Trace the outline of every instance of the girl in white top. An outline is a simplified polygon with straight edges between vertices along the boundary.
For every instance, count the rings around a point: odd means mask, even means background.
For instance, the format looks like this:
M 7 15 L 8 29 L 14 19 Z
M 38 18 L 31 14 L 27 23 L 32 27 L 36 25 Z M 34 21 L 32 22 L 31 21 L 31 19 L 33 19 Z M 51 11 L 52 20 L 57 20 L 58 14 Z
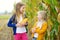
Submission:
M 14 40 L 28 40 L 27 36 L 26 29 L 24 25 L 26 25 L 26 23 L 21 24 L 21 23 L 24 18 L 25 5 L 21 3 L 17 3 L 16 6 L 16 17 L 17 21 L 16 28 L 16 34 L 14 38 Z

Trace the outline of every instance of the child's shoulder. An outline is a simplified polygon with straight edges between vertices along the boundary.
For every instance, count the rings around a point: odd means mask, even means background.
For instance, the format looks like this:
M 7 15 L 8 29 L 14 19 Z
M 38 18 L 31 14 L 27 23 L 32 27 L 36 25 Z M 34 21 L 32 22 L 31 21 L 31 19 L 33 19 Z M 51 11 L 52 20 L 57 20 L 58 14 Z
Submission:
M 10 20 L 14 20 L 16 16 L 17 15 L 13 14 L 12 15 L 10 18 Z
M 43 24 L 47 24 L 47 20 L 46 22 L 44 19 Z

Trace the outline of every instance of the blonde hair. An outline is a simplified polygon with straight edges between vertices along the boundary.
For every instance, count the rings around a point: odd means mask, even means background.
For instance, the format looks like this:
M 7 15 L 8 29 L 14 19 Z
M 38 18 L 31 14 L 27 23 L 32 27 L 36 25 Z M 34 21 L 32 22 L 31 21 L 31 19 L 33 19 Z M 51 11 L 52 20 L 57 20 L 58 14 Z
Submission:
M 40 13 L 43 19 L 44 19 L 46 15 L 46 11 L 42 10 L 40 11 L 38 11 L 38 16 Z
M 19 16 L 21 14 L 20 9 L 23 5 L 24 7 L 24 4 L 19 2 L 19 3 L 16 4 L 16 15 Z
M 20 16 L 21 13 L 23 17 L 24 16 L 23 13 L 20 12 L 20 8 L 23 6 L 26 6 L 24 4 L 19 2 L 19 3 L 16 4 L 15 9 L 16 19 L 18 20 Z

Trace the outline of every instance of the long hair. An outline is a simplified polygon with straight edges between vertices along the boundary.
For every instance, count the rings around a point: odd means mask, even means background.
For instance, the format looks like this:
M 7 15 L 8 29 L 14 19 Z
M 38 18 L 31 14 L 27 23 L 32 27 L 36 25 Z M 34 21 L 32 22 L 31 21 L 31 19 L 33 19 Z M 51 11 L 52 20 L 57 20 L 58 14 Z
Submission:
M 18 21 L 21 13 L 23 17 L 24 16 L 23 13 L 20 12 L 20 8 L 25 5 L 22 3 L 17 3 L 16 6 L 15 10 L 16 12 L 15 11 L 16 18 Z
M 38 15 L 41 14 L 43 20 L 47 19 L 46 18 L 46 11 L 42 10 L 40 10 L 39 12 L 38 10 Z
M 22 3 L 17 3 L 16 6 L 16 16 L 19 16 L 21 14 L 20 9 L 23 5 L 24 7 L 24 4 Z

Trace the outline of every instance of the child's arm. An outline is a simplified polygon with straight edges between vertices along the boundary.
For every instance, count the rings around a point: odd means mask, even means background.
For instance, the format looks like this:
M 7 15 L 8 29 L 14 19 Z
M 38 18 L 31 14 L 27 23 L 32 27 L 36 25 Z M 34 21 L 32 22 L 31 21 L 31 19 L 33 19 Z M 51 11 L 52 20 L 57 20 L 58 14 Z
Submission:
M 7 27 L 16 27 L 16 24 L 12 22 L 14 21 L 12 20 L 13 18 L 12 16 L 9 20 L 7 25 L 9 26 Z
M 31 33 L 34 33 L 36 28 L 36 22 L 31 29 L 31 31 L 30 29 Z
M 47 22 L 44 22 L 41 29 L 39 28 L 38 28 L 34 31 L 40 34 L 45 33 L 45 32 L 47 29 Z

